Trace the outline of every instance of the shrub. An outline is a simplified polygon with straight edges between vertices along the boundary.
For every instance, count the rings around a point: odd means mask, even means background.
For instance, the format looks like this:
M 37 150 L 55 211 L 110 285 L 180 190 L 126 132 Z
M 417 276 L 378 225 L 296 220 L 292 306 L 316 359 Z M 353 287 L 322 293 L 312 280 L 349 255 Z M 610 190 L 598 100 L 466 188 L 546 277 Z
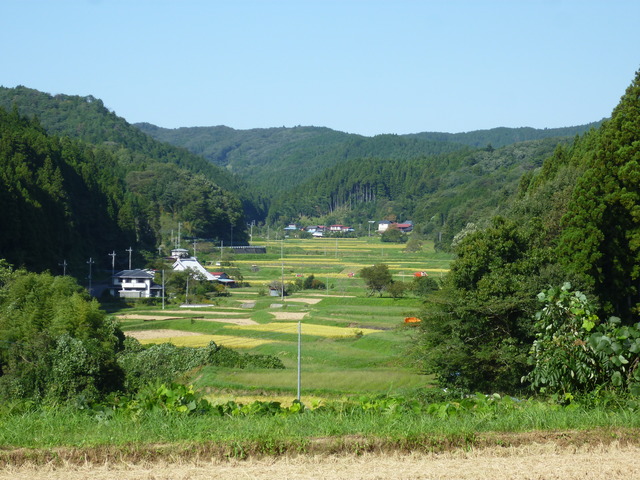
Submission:
M 0 286 L 0 343 L 4 348 L 0 349 L 0 396 L 7 398 L 44 399 L 52 402 L 69 400 L 81 396 L 90 400 L 122 387 L 123 375 L 116 362 L 116 352 L 122 348 L 124 336 L 115 323 L 102 312 L 97 301 L 90 298 L 85 289 L 80 287 L 72 277 L 55 277 L 47 273 L 40 274 L 5 269 L 2 275 L 3 282 Z
M 147 347 L 143 346 L 135 339 L 126 339 L 125 344 L 125 350 L 118 355 L 118 363 L 125 374 L 125 388 L 129 391 L 136 391 L 144 386 L 155 382 L 170 383 L 176 380 L 179 376 L 204 365 L 233 368 L 243 368 L 250 367 L 284 369 L 282 361 L 276 357 L 268 355 L 258 355 L 244 354 L 219 345 L 212 341 L 205 347 L 179 347 L 169 343 L 151 345 Z

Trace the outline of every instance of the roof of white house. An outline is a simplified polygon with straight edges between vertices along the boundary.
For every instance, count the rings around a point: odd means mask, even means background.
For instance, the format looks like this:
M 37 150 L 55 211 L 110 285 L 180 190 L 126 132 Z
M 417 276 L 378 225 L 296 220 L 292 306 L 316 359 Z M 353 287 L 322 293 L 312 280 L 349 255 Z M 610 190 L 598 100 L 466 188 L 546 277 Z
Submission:
M 216 280 L 216 277 L 209 272 L 193 257 L 188 257 L 184 258 L 180 258 L 175 261 L 173 265 L 173 270 L 182 270 L 191 269 L 200 273 L 204 275 L 207 280 Z

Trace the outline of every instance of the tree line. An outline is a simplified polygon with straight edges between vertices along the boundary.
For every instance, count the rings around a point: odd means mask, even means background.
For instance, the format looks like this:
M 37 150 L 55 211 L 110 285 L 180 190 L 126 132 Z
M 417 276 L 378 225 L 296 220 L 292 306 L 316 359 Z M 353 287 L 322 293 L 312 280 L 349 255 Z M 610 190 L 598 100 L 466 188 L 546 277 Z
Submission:
M 442 385 L 470 390 L 521 391 L 528 388 L 567 395 L 587 391 L 615 389 L 640 393 L 640 325 L 637 320 L 640 303 L 640 215 L 640 71 L 609 118 L 599 129 L 585 134 L 570 146 L 559 146 L 540 168 L 529 172 L 521 178 L 517 197 L 501 215 L 493 217 L 484 228 L 469 229 L 456 248 L 457 257 L 442 289 L 430 297 L 423 312 L 422 334 L 415 350 L 426 372 L 437 373 Z

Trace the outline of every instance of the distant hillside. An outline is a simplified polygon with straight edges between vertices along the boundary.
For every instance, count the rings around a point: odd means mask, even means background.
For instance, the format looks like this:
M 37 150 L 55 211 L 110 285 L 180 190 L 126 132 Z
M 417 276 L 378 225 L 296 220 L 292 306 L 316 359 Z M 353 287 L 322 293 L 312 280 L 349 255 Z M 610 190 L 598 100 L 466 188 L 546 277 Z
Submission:
M 569 145 L 573 140 L 552 138 L 518 143 L 497 149 L 472 149 L 468 147 L 451 153 L 407 160 L 372 158 L 348 160 L 318 174 L 297 187 L 274 198 L 267 218 L 274 223 L 283 223 L 304 218 L 323 218 L 322 222 L 356 224 L 365 219 L 397 218 L 414 220 L 419 231 L 440 240 L 445 247 L 468 222 L 479 223 L 507 206 L 513 199 L 523 175 L 537 168 L 562 145 Z
M 161 141 L 185 148 L 238 175 L 257 187 L 261 193 L 269 197 L 280 193 L 311 178 L 315 175 L 346 160 L 361 158 L 384 158 L 398 160 L 435 155 L 457 151 L 467 146 L 497 148 L 518 142 L 556 137 L 574 137 L 600 124 L 596 122 L 588 125 L 555 129 L 503 128 L 456 134 L 440 133 L 423 133 L 408 135 L 380 135 L 372 137 L 344 133 L 321 127 L 304 127 L 237 130 L 223 126 L 167 129 L 146 123 L 134 124 L 142 131 Z
M 432 141 L 453 142 L 475 147 L 482 148 L 489 146 L 497 148 L 516 143 L 533 140 L 538 140 L 546 138 L 563 137 L 574 137 L 577 135 L 581 135 L 592 129 L 597 129 L 605 119 L 584 125 L 560 128 L 542 129 L 536 129 L 529 127 L 512 128 L 500 127 L 486 130 L 482 130 L 452 134 L 452 133 L 427 132 L 405 135 L 408 136 Z
M 235 130 L 224 126 L 165 129 L 148 124 L 134 124 L 141 130 L 159 140 L 188 149 L 231 171 L 257 187 L 265 195 L 270 197 L 303 182 L 314 175 L 343 161 L 356 158 L 381 157 L 397 159 L 405 159 L 454 151 L 465 147 L 459 144 L 411 138 L 394 135 L 382 135 L 370 137 L 344 133 L 321 127 L 306 127 Z
M 119 186 L 113 195 L 115 203 L 122 204 L 116 220 L 121 223 L 127 218 L 128 242 L 153 251 L 161 244 L 170 245 L 170 231 L 177 228 L 180 221 L 185 234 L 228 241 L 232 234 L 236 242 L 247 241 L 245 212 L 249 211 L 250 219 L 262 215 L 250 197 L 252 191 L 233 175 L 203 158 L 184 149 L 160 142 L 143 133 L 104 107 L 102 101 L 89 97 L 58 95 L 54 96 L 25 87 L 9 88 L 0 87 L 0 108 L 6 108 L 16 118 L 30 118 L 35 126 L 46 131 L 49 141 L 76 144 L 74 154 L 92 167 L 84 167 L 85 182 Z M 103 182 L 104 167 L 109 174 L 109 180 Z M 1 161 L 12 159 L 11 152 Z M 66 185 L 63 181 L 62 188 L 66 196 Z
M 30 117 L 37 117 L 42 126 L 51 134 L 67 136 L 97 145 L 103 145 L 118 151 L 118 155 L 127 163 L 165 163 L 175 165 L 192 173 L 204 175 L 208 179 L 239 196 L 242 200 L 249 217 L 260 216 L 259 209 L 251 195 L 251 189 L 231 173 L 184 149 L 160 142 L 145 134 L 105 107 L 102 101 L 92 96 L 52 95 L 22 86 L 14 88 L 0 87 L 0 106 L 10 111 L 15 105 L 20 114 Z

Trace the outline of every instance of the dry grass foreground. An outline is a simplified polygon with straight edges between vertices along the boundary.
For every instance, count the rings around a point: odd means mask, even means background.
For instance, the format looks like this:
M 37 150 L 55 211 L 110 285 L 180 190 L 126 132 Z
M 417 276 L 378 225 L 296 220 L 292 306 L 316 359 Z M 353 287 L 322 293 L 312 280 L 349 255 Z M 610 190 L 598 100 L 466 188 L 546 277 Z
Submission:
M 37 466 L 33 465 L 9 466 L 0 471 L 0 479 L 24 480 L 29 479 L 67 480 L 94 479 L 148 480 L 260 479 L 390 480 L 397 479 L 452 480 L 493 480 L 497 479 L 532 480 L 607 480 L 640 478 L 639 447 L 612 444 L 606 447 L 574 449 L 560 448 L 553 444 L 535 444 L 524 447 L 510 448 L 497 447 L 468 451 L 456 451 L 438 454 L 391 454 L 367 453 L 360 455 L 323 455 L 287 457 L 271 457 L 247 460 L 175 461 L 161 461 L 132 463 L 107 461 L 99 464 L 86 463 L 81 465 L 70 464 Z
M 601 434 L 568 432 L 557 432 L 553 434 L 538 433 L 502 435 L 510 446 L 482 446 L 446 449 L 436 452 L 405 452 L 380 448 L 368 450 L 360 454 L 320 449 L 305 455 L 257 456 L 242 460 L 225 457 L 218 452 L 206 450 L 194 455 L 194 449 L 183 449 L 178 446 L 157 447 L 163 453 L 157 455 L 140 452 L 132 457 L 121 451 L 60 450 L 39 456 L 37 451 L 0 451 L 0 480 L 45 479 L 55 480 L 102 479 L 143 480 L 265 479 L 386 480 L 414 479 L 427 480 L 490 480 L 499 479 L 522 480 L 595 480 L 640 479 L 640 446 L 636 433 L 630 432 L 618 440 L 596 442 L 597 438 L 604 439 Z

